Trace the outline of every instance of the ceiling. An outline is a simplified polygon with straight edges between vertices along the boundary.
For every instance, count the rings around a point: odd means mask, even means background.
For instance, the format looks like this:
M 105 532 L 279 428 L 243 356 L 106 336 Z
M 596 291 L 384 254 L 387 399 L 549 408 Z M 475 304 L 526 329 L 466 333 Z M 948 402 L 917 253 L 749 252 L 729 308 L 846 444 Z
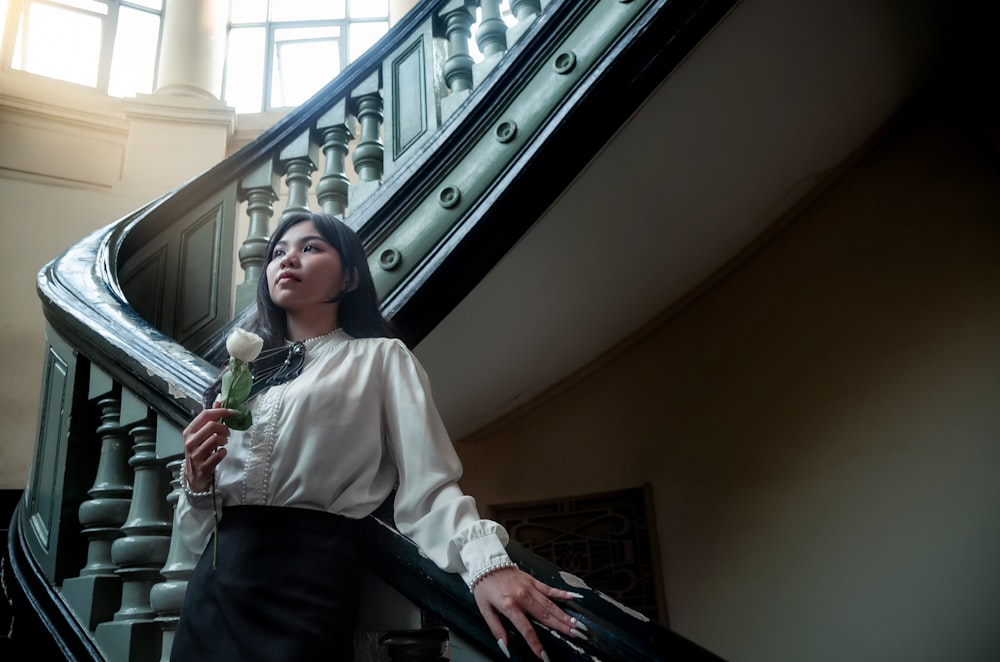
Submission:
M 430 376 L 437 404 L 453 437 L 458 440 L 525 403 L 627 337 L 716 272 L 877 132 L 931 74 L 941 57 L 949 24 L 945 1 L 932 0 L 743 0 L 663 83 L 535 225 L 473 291 L 415 350 Z

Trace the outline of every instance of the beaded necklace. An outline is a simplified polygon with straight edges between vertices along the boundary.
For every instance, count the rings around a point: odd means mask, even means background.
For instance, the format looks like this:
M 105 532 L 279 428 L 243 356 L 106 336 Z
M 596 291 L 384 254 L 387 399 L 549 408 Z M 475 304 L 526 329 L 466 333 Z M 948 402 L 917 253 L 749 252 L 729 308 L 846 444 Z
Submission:
M 342 333 L 342 327 L 328 333 L 301 341 L 295 341 L 286 347 L 279 348 L 268 354 L 272 357 L 274 353 L 286 352 L 284 361 L 276 368 L 254 375 L 253 383 L 246 401 L 250 400 L 261 391 L 269 387 L 286 383 L 300 375 L 303 367 L 307 344 L 314 345 L 321 340 Z

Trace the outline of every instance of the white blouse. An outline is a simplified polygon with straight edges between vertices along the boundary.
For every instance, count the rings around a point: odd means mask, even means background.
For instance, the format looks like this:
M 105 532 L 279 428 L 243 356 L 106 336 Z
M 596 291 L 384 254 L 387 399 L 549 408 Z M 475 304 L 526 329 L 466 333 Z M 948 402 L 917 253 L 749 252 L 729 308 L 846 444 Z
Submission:
M 307 341 L 302 373 L 297 378 L 259 393 L 250 403 L 254 424 L 246 431 L 231 431 L 226 457 L 216 470 L 216 493 L 222 518 L 227 505 L 270 505 L 322 510 L 354 519 L 366 517 L 384 502 L 398 481 L 394 510 L 396 526 L 443 570 L 459 573 L 469 586 L 482 573 L 511 562 L 505 550 L 509 535 L 499 524 L 480 518 L 474 498 L 463 493 L 457 483 L 462 474 L 462 466 L 433 402 L 427 377 L 417 360 L 400 340 L 383 338 L 352 338 L 342 331 Z M 174 524 L 183 540 L 197 555 L 203 552 L 213 531 L 212 497 L 183 492 L 177 504 Z

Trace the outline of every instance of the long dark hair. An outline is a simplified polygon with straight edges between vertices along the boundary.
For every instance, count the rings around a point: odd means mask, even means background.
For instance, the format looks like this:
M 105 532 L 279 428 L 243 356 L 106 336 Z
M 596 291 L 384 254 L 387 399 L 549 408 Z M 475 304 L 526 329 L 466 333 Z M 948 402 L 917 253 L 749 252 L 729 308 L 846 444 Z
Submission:
M 389 321 L 382 315 L 376 291 L 362 243 L 355 232 L 334 215 L 308 212 L 297 212 L 282 219 L 269 239 L 265 254 L 265 264 L 258 281 L 255 312 L 248 324 L 248 329 L 262 337 L 264 341 L 260 359 L 253 362 L 252 369 L 255 374 L 271 371 L 284 360 L 284 352 L 275 351 L 286 344 L 287 319 L 286 312 L 271 300 L 266 268 L 272 257 L 275 245 L 291 227 L 303 222 L 311 222 L 317 231 L 340 256 L 344 278 L 353 287 L 339 295 L 338 325 L 354 338 L 397 337 L 397 333 Z M 221 375 L 205 393 L 206 406 L 210 406 L 221 390 Z

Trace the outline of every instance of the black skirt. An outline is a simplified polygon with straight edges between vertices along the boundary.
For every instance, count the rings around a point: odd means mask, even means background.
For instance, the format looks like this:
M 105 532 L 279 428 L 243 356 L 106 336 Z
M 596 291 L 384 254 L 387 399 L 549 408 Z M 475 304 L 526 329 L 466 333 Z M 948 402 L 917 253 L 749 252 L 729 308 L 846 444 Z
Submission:
M 219 523 L 217 565 L 212 567 L 214 540 L 210 541 L 190 578 L 171 652 L 171 662 L 226 661 L 261 661 L 276 662 L 305 660 L 346 661 L 353 660 L 353 634 L 359 606 L 359 564 L 352 520 L 324 512 L 293 508 L 258 506 L 227 507 Z

